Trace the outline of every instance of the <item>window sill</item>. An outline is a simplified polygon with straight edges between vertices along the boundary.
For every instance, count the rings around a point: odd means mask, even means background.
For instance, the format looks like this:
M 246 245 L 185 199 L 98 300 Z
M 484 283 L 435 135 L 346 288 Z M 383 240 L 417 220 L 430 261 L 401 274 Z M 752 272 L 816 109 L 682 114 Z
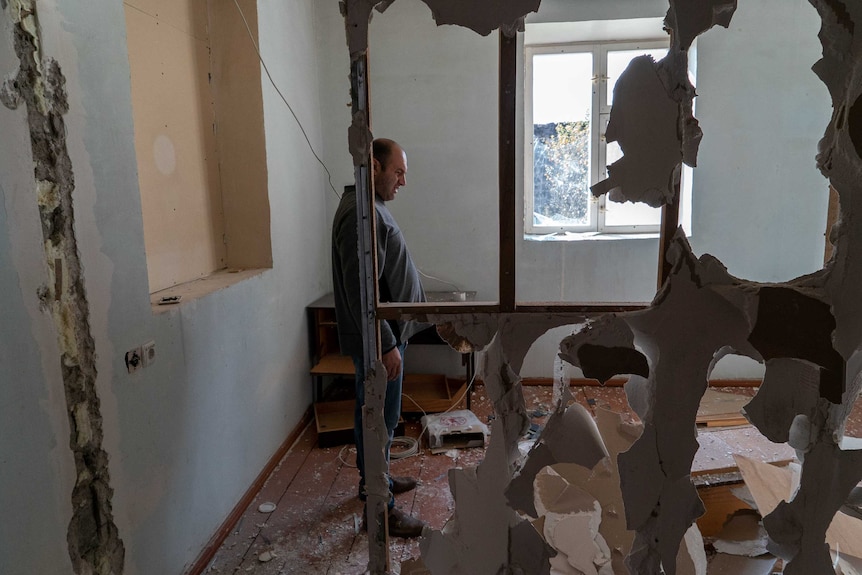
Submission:
M 157 314 L 166 312 L 217 291 L 224 289 L 267 271 L 270 268 L 257 268 L 255 269 L 228 269 L 216 271 L 208 276 L 173 286 L 150 294 L 152 311 Z M 169 304 L 160 304 L 159 302 L 162 298 L 177 297 L 182 297 L 177 303 Z
M 635 240 L 647 240 L 658 239 L 660 236 L 659 232 L 629 233 L 582 232 L 554 232 L 545 234 L 524 234 L 524 240 L 532 242 L 565 242 L 598 241 Z

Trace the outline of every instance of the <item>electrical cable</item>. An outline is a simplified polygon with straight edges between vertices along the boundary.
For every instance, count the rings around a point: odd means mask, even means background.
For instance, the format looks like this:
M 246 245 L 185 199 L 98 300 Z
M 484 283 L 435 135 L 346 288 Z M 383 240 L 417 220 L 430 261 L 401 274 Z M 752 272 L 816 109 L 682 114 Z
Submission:
M 456 407 L 472 388 L 478 373 L 474 372 L 473 376 L 459 397 L 444 411 L 438 415 L 442 415 L 451 411 Z M 401 394 L 411 401 L 423 414 L 426 418 L 428 415 L 419 405 L 417 401 L 407 394 Z M 419 441 L 427 430 L 427 423 L 425 426 L 424 424 L 419 435 Z M 408 455 L 403 455 L 398 458 L 406 458 L 419 454 L 418 445 L 417 446 L 416 452 Z M 418 440 L 408 437 L 397 437 L 392 441 L 401 440 L 409 440 L 416 441 Z M 393 459 L 394 458 L 391 454 L 389 458 Z
M 411 457 L 419 453 L 419 441 L 414 438 L 406 436 L 393 437 L 392 446 L 400 445 L 405 447 L 402 450 L 394 452 L 390 449 L 390 460 L 396 460 Z
M 329 186 L 337 197 L 341 198 L 332 182 L 332 176 L 330 171 L 322 160 L 315 151 L 303 126 L 293 109 L 275 82 L 260 52 L 259 48 L 246 18 L 237 0 L 233 0 L 246 28 L 249 38 L 254 48 L 260 62 L 270 82 L 292 115 L 303 135 L 311 152 L 327 174 Z
M 417 271 L 423 276 L 429 279 L 431 279 L 452 287 L 455 288 L 455 291 L 462 291 L 460 287 L 453 283 L 446 281 L 434 276 L 427 274 L 423 271 L 417 267 Z

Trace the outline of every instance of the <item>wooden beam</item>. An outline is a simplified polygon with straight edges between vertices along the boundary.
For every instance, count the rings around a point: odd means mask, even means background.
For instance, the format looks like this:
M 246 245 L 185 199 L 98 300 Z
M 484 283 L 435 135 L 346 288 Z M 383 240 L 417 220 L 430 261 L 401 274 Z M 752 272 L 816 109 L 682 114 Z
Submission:
M 377 318 L 396 320 L 406 316 L 436 315 L 487 314 L 510 313 L 515 314 L 558 313 L 593 315 L 609 313 L 622 313 L 643 310 L 649 306 L 647 302 L 626 303 L 566 303 L 538 302 L 516 305 L 514 309 L 507 312 L 503 311 L 501 305 L 491 302 L 426 302 L 409 304 L 391 303 L 379 304 L 377 310 Z
M 679 224 L 680 183 L 678 179 L 675 188 L 673 202 L 662 206 L 662 218 L 659 245 L 658 263 L 657 286 L 660 289 L 671 273 L 671 266 L 667 259 L 667 251 Z
M 515 171 L 516 159 L 516 93 L 517 71 L 517 35 L 508 36 L 501 30 L 499 34 L 500 41 L 499 48 L 499 161 L 499 295 L 500 309 L 503 313 L 515 310 L 516 286 L 516 214 L 515 206 L 516 200 L 515 187 L 516 175 Z

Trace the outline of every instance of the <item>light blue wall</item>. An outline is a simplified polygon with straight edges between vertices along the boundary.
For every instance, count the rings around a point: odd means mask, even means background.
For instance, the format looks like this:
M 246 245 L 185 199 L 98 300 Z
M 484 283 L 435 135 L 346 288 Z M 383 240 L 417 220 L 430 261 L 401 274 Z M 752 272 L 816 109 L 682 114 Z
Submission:
M 66 77 L 70 108 L 66 116 L 69 150 L 75 174 L 75 222 L 97 354 L 98 389 L 114 497 L 112 510 L 126 549 L 126 574 L 181 573 L 195 558 L 275 451 L 298 423 L 312 400 L 305 306 L 329 289 L 328 242 L 325 175 L 313 158 L 292 116 L 268 83 L 263 86 L 274 266 L 264 274 L 157 315 L 150 308 L 133 135 L 123 3 L 104 0 L 39 1 L 45 55 L 58 59 Z M 65 541 L 74 475 L 55 332 L 50 316 L 39 312 L 36 291 L 45 278 L 25 111 L 0 108 L 0 290 L 5 299 L 0 314 L 0 511 L 8 520 L 0 522 L 0 572 L 7 575 L 71 573 Z M 260 45 L 271 71 L 317 147 L 322 147 L 318 49 L 314 28 L 314 1 L 259 0 Z M 124 351 L 150 340 L 156 341 L 158 357 L 153 365 L 131 376 L 125 372 Z M 0 74 L 16 69 L 8 9 L 0 14 Z

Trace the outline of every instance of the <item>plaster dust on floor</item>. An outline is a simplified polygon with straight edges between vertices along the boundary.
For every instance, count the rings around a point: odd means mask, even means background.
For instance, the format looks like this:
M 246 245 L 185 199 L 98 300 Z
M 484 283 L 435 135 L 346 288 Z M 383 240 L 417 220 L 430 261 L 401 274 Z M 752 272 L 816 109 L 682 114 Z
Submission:
M 855 42 L 856 23 L 862 22 L 862 3 L 810 0 L 822 18 L 823 57 L 813 69 L 830 90 L 834 112 L 816 156 L 819 169 L 840 196 L 841 215 L 831 234 L 835 254 L 822 270 L 779 284 L 763 284 L 731 276 L 717 257 L 695 255 L 682 230 L 673 237 L 665 257 L 671 271 L 648 309 L 600 318 L 560 315 L 415 316 L 446 325 L 441 331 L 456 349 L 484 350 L 483 372 L 496 413 L 487 455 L 477 468 L 452 471 L 450 483 L 456 507 L 451 522 L 422 541 L 423 561 L 431 573 L 476 574 L 506 572 L 549 573 L 555 552 L 533 531 L 521 529 L 525 519 L 510 506 L 513 499 L 528 502 L 532 481 L 516 482 L 525 473 L 538 474 L 550 460 L 546 449 L 535 449 L 524 459 L 516 445 L 527 421 L 518 371 L 524 353 L 543 329 L 517 331 L 531 322 L 549 327 L 586 323 L 586 327 L 562 342 L 561 353 L 569 362 L 607 377 L 628 373 L 628 400 L 643 422 L 643 434 L 617 459 L 627 526 L 635 535 L 625 565 L 633 574 L 674 573 L 687 569 L 676 560 L 689 528 L 704 509 L 689 476 L 698 445 L 694 429 L 697 409 L 713 366 L 730 352 L 766 364 L 764 386 L 744 412 L 764 435 L 777 442 L 790 441 L 802 462 L 799 489 L 764 519 L 770 549 L 784 559 L 787 575 L 835 573 L 825 540 L 828 524 L 862 475 L 862 456 L 839 447 L 845 424 L 862 385 L 862 309 L 857 296 L 862 280 L 862 268 L 856 264 L 862 244 L 862 227 L 852 224 L 862 211 L 862 193 L 857 175 L 862 168 L 861 43 Z M 698 35 L 716 26 L 729 27 L 736 8 L 735 0 L 670 0 L 666 23 L 672 46 L 664 59 L 636 58 L 618 81 L 607 133 L 608 141 L 617 141 L 625 154 L 592 191 L 619 201 L 641 201 L 657 207 L 678 202 L 681 161 L 695 167 L 701 131 L 692 113 L 695 93 L 687 74 L 688 49 Z M 377 1 L 345 1 L 351 55 L 363 53 L 367 44 L 367 22 Z M 502 25 L 483 11 L 484 3 L 446 21 L 484 32 Z M 559 403 L 557 417 L 545 427 L 539 445 L 567 429 L 564 403 Z M 595 558 L 596 546 L 585 545 L 576 560 L 583 567 Z M 367 155 L 367 146 L 350 137 L 355 160 Z M 436 19 L 448 3 L 427 1 Z M 594 514 L 577 528 L 594 533 Z M 518 3 L 524 12 L 534 9 L 530 2 Z M 583 457 L 581 453 L 563 453 L 564 458 Z

